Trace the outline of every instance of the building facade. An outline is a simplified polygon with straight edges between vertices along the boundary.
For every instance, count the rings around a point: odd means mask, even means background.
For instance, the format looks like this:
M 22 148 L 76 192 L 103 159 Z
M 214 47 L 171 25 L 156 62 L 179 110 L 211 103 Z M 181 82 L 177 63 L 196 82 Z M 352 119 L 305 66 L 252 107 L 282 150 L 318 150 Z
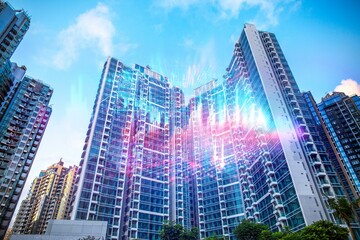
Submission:
M 243 195 L 241 189 L 240 176 L 238 173 L 237 157 L 235 153 L 235 145 L 233 139 L 233 126 L 228 113 L 229 110 L 226 99 L 226 87 L 215 80 L 213 80 L 208 83 L 195 89 L 195 98 L 190 100 L 190 125 L 192 129 L 192 137 L 193 145 L 192 156 L 194 164 L 195 196 L 199 230 L 201 238 L 219 235 L 227 237 L 231 236 L 235 228 L 244 216 Z
M 15 84 L 7 95 L 0 108 L 0 158 L 1 162 L 0 169 L 0 238 L 3 237 L 10 222 L 34 159 L 46 127 L 51 113 L 51 107 L 49 107 L 49 103 L 53 90 L 47 85 L 39 81 L 26 76 L 25 78 Z
M 78 193 L 76 198 L 73 219 L 82 219 L 108 221 L 108 239 L 158 239 L 160 230 L 164 221 L 169 220 L 170 212 L 169 206 L 170 188 L 169 170 L 170 166 L 170 137 L 169 133 L 170 89 L 168 80 L 149 68 L 135 65 L 131 68 L 111 57 L 105 64 L 90 123 L 80 164 L 78 184 Z
M 344 94 L 345 93 L 336 92 L 326 95 L 318 105 L 309 91 L 303 94 L 307 100 L 307 104 L 311 110 L 317 126 L 321 134 L 323 141 L 326 142 L 326 148 L 330 158 L 333 168 L 339 177 L 341 185 L 345 195 L 349 201 L 354 201 L 360 197 L 360 143 L 359 139 L 360 123 L 360 98 L 356 95 L 350 97 Z M 356 212 L 357 221 L 359 221 L 360 215 L 360 208 L 354 209 Z
M 13 87 L 18 82 L 22 80 L 27 70 L 25 66 L 20 67 L 15 63 L 8 61 L 3 68 L 3 69 L 0 74 L 0 106 L 4 104 L 5 104 L 5 98 L 6 98 L 8 94 L 14 90 Z
M 235 46 L 234 53 L 222 82 L 212 81 L 195 90 L 195 98 L 190 101 L 190 116 L 193 133 L 193 156 L 196 168 L 196 198 L 198 206 L 198 224 L 201 238 L 216 235 L 225 236 L 233 240 L 232 232 L 240 221 L 244 218 L 264 223 L 274 232 L 288 227 L 293 231 L 297 231 L 316 221 L 324 219 L 335 221 L 326 204 L 327 199 L 344 195 L 339 180 L 319 139 L 319 133 L 313 130 L 314 121 L 311 116 L 274 34 L 257 30 L 254 25 L 246 24 L 244 30 Z
M 78 190 L 73 218 L 105 221 L 109 222 L 107 239 L 158 239 L 163 221 L 171 220 L 188 228 L 198 226 L 201 239 L 215 235 L 224 236 L 228 239 L 234 239 L 233 231 L 243 218 L 267 224 L 273 232 L 287 228 L 297 231 L 321 219 L 335 221 L 327 204 L 327 199 L 344 196 L 341 185 L 342 181 L 336 173 L 336 168 L 331 162 L 327 146 L 316 126 L 316 121 L 306 103 L 306 98 L 301 94 L 278 42 L 274 34 L 257 30 L 254 25 L 246 24 L 236 44 L 230 63 L 222 80 L 213 80 L 195 89 L 195 95 L 186 105 L 183 90 L 171 86 L 167 78 L 153 72 L 150 68 L 137 65 L 129 67 L 111 57 L 105 64 L 83 151 L 78 180 Z
M 13 226 L 13 234 L 45 234 L 50 219 L 54 219 L 63 220 L 70 219 L 70 215 L 74 198 L 74 187 L 78 166 L 65 167 L 61 159 L 59 162 L 40 172 L 39 176 L 33 180 L 32 184 L 27 197 L 22 203 Z
M 0 3 L 0 74 L 3 68 L 10 59 L 10 58 L 21 41 L 28 29 L 30 24 L 30 18 L 26 11 L 22 10 L 16 10 L 7 2 L 1 0 Z

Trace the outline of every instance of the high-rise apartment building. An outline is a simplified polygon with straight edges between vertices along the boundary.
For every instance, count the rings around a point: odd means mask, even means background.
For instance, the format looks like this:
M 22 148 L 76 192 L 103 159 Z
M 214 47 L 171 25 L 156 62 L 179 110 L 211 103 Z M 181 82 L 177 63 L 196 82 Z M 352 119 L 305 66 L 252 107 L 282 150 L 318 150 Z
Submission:
M 3 68 L 10 59 L 15 50 L 24 36 L 28 29 L 30 24 L 30 18 L 28 14 L 23 10 L 16 10 L 7 2 L 1 0 L 0 3 L 0 72 L 2 72 Z
M 183 91 L 177 87 L 172 87 L 170 93 L 170 104 L 169 123 L 170 145 L 170 170 L 169 174 L 170 178 L 170 194 L 169 198 L 170 204 L 170 220 L 182 225 L 186 228 L 190 228 L 195 225 L 194 223 L 195 217 L 193 213 L 196 208 L 193 196 L 194 180 L 191 176 L 195 173 L 191 167 L 192 162 L 188 160 L 191 153 L 191 146 L 188 146 L 190 135 L 188 131 L 188 123 L 189 119 L 188 108 L 185 107 L 185 97 Z
M 1 162 L 0 169 L 0 239 L 4 236 L 13 214 L 34 159 L 46 127 L 51 113 L 51 107 L 49 107 L 49 103 L 53 90 L 47 85 L 39 81 L 26 76 L 23 80 L 16 82 L 7 95 L 2 103 L 0 110 L 0 158 Z
M 26 71 L 26 67 L 24 66 L 18 67 L 18 65 L 9 61 L 8 61 L 4 67 L 0 74 L 0 105 L 1 107 L 5 103 L 5 99 L 10 92 L 14 90 L 13 87 L 16 83 L 22 80 L 24 76 Z
M 198 105 L 191 113 L 193 115 L 194 133 L 194 156 L 197 169 L 197 177 L 203 175 L 208 179 L 200 178 L 196 180 L 197 200 L 199 207 L 199 225 L 201 237 L 207 237 L 215 233 L 228 236 L 232 239 L 232 231 L 242 217 L 267 224 L 274 231 L 288 227 L 293 231 L 297 231 L 317 220 L 330 219 L 323 194 L 331 197 L 335 196 L 322 162 L 320 152 L 311 135 L 306 120 L 308 113 L 303 109 L 304 101 L 274 34 L 257 30 L 254 25 L 246 24 L 244 30 L 235 46 L 234 53 L 222 84 L 211 82 L 199 90 Z M 218 211 L 218 215 L 210 215 Z
M 77 171 L 77 166 L 68 167 L 64 167 L 64 163 L 60 160 L 59 162 L 52 165 L 45 170 L 41 171 L 38 177 L 33 180 L 32 184 L 27 197 L 22 203 L 13 226 L 13 234 L 45 234 L 47 227 L 49 219 L 56 219 L 61 220 L 70 219 L 70 215 L 72 208 L 72 203 L 74 199 L 74 187 Z
M 304 94 L 304 95 L 315 120 L 317 126 L 321 132 L 322 137 L 327 144 L 326 148 L 329 153 L 330 159 L 336 172 L 340 179 L 343 189 L 350 202 L 360 198 L 360 112 L 360 98 L 356 95 L 350 97 L 344 94 L 345 93 L 336 92 L 326 95 L 318 105 L 316 103 L 310 92 L 304 93 Z M 357 220 L 360 218 L 360 207 L 356 209 Z
M 191 158 L 193 158 L 195 189 L 196 193 L 195 198 L 197 208 L 198 224 L 201 238 L 217 235 L 229 237 L 235 228 L 244 216 L 243 194 L 241 192 L 241 178 L 239 174 L 239 168 L 233 138 L 233 134 L 237 131 L 232 127 L 236 127 L 231 120 L 229 115 L 226 96 L 226 87 L 215 80 L 213 80 L 208 83 L 195 89 L 195 98 L 190 101 L 190 125 L 192 132 L 193 149 Z
M 170 87 L 167 79 L 149 68 L 135 65 L 131 69 L 112 57 L 106 62 L 97 94 L 80 164 L 78 190 L 74 208 L 73 219 L 83 219 L 108 221 L 108 239 L 158 239 L 160 229 L 164 221 L 169 220 L 169 186 L 170 148 L 169 125 L 170 99 Z
M 170 220 L 188 227 L 198 226 L 201 239 L 215 235 L 221 235 L 234 240 L 233 231 L 243 218 L 267 224 L 273 232 L 289 227 L 293 231 L 297 231 L 314 222 L 323 219 L 334 220 L 326 204 L 327 199 L 343 195 L 338 178 L 316 130 L 314 120 L 296 83 L 276 38 L 274 34 L 257 30 L 254 25 L 246 24 L 235 47 L 231 60 L 223 80 L 213 80 L 195 89 L 195 95 L 186 106 L 181 88 L 171 87 L 167 79 L 148 68 L 137 65 L 131 68 L 111 57 L 105 64 L 90 123 L 81 160 L 78 181 L 78 192 L 72 219 L 100 220 L 109 222 L 107 239 L 159 239 L 158 234 L 164 221 Z

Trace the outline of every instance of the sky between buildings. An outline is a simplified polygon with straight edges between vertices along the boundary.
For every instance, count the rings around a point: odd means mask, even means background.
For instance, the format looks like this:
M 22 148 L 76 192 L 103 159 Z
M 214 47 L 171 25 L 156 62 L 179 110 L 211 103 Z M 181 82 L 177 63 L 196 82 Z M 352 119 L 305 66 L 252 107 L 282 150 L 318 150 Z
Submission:
M 28 69 L 27 74 L 54 87 L 54 93 L 51 101 L 53 112 L 22 195 L 26 195 L 32 180 L 43 169 L 63 158 L 66 166 L 79 163 L 81 153 L 103 65 L 108 56 L 113 56 L 128 65 L 136 63 L 144 66 L 148 65 L 155 71 L 167 76 L 173 84 L 182 88 L 189 97 L 193 93 L 194 88 L 214 78 L 221 79 L 231 58 L 234 45 L 238 38 L 245 22 L 255 23 L 258 29 L 275 33 L 301 91 L 311 90 L 317 100 L 336 89 L 360 94 L 360 86 L 356 81 L 360 80 L 360 1 L 322 0 L 172 0 L 135 1 L 123 0 L 79 0 L 73 1 L 9 0 L 15 9 L 26 9 L 32 18 L 29 30 L 12 58 L 19 65 L 26 65 Z

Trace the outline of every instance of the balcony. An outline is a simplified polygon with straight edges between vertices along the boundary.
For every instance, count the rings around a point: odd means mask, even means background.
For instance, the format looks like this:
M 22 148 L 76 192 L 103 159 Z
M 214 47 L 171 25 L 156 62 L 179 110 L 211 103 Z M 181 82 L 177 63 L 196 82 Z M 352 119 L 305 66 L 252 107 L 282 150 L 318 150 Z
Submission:
M 318 160 L 316 160 L 312 162 L 313 166 L 316 166 L 314 167 L 319 166 L 320 166 L 323 164 Z
M 272 196 L 275 198 L 277 198 L 281 197 L 281 194 L 279 192 L 275 192 Z
M 275 210 L 276 209 L 284 208 L 283 204 L 279 203 L 278 202 L 275 206 Z
M 269 156 L 269 154 L 270 154 L 268 150 L 264 150 L 262 153 L 263 156 Z
M 308 133 L 306 129 L 307 128 L 305 128 L 302 133 L 302 135 L 304 138 L 308 138 L 310 135 L 309 131 Z
M 332 186 L 328 183 L 321 183 L 321 187 L 324 188 L 329 188 Z
M 274 181 L 270 182 L 270 187 L 278 186 L 276 185 L 278 184 L 277 181 Z
M 326 176 L 326 173 L 324 171 L 320 171 L 316 173 L 317 178 L 318 177 L 322 177 Z
M 254 208 L 251 206 L 250 206 L 246 207 L 247 212 L 248 211 L 250 211 Z
M 265 162 L 265 166 L 271 166 L 272 164 L 272 160 L 271 162 L 268 158 Z
M 312 156 L 317 155 L 317 151 L 313 149 L 309 149 L 311 150 L 307 150 L 309 151 L 309 155 Z

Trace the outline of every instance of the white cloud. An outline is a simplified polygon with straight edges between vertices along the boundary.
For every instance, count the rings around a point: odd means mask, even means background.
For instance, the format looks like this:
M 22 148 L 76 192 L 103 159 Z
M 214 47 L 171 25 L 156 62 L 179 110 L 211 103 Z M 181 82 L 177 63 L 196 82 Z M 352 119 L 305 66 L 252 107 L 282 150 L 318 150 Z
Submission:
M 265 17 L 266 22 L 270 25 L 278 25 L 278 16 L 277 16 L 281 9 L 279 6 L 285 3 L 286 1 L 259 0 L 258 0 L 223 0 L 218 2 L 223 12 L 223 17 L 227 17 L 229 18 L 234 17 L 238 17 L 242 9 L 251 8 L 260 8 L 260 14 Z M 254 21 L 256 22 L 256 17 Z
M 263 27 L 274 26 L 278 24 L 279 19 L 279 15 L 285 8 L 289 11 L 293 11 L 297 9 L 301 4 L 301 0 L 210 0 L 206 1 L 192 0 L 184 0 L 180 1 L 176 0 L 157 0 L 158 5 L 166 10 L 170 10 L 176 8 L 186 10 L 192 6 L 203 4 L 203 6 L 212 4 L 218 10 L 220 19 L 226 19 L 237 18 L 244 11 L 257 8 L 258 11 L 254 19 L 249 19 L 249 22 L 253 22 Z
M 335 87 L 334 92 L 344 92 L 346 95 L 351 96 L 355 94 L 360 96 L 360 84 L 356 81 L 352 79 L 346 79 L 341 81 L 341 84 Z
M 69 67 L 78 57 L 81 50 L 87 48 L 95 50 L 98 49 L 103 56 L 109 56 L 112 52 L 114 47 L 113 44 L 113 39 L 115 32 L 115 28 L 110 18 L 110 11 L 108 7 L 103 4 L 99 3 L 96 7 L 78 16 L 74 24 L 59 33 L 58 38 L 60 48 L 53 59 L 53 63 L 57 68 L 64 69 Z
M 170 10 L 173 8 L 176 8 L 187 9 L 192 5 L 196 4 L 200 2 L 199 0 L 158 0 L 158 2 L 157 2 L 159 6 L 165 9 Z

